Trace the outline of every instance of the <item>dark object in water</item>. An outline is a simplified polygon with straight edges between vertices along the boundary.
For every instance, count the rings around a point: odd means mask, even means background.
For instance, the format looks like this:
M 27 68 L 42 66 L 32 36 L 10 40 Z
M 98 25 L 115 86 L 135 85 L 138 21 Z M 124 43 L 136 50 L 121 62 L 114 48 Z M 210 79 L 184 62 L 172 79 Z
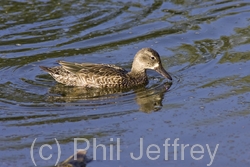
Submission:
M 58 165 L 56 166 L 59 167 L 86 167 L 87 163 L 91 162 L 92 160 L 92 158 L 87 158 L 86 154 L 86 150 L 79 150 L 76 154 L 77 158 L 76 156 L 76 160 L 74 160 L 74 155 L 71 156 L 67 159 Z

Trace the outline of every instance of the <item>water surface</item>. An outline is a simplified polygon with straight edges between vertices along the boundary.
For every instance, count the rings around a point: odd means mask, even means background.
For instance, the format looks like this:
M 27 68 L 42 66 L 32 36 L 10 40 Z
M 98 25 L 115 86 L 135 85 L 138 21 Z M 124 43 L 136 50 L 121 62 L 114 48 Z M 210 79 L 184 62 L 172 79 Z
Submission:
M 60 162 L 73 154 L 74 138 L 85 138 L 90 141 L 91 147 L 88 151 L 88 156 L 93 156 L 93 139 L 96 138 L 98 144 L 103 144 L 107 146 L 107 160 L 103 160 L 102 149 L 97 148 L 97 159 L 87 166 L 205 166 L 209 164 L 213 166 L 249 166 L 250 152 L 249 132 L 250 96 L 250 55 L 250 3 L 246 1 L 193 1 L 189 0 L 183 1 L 172 0 L 168 1 L 104 1 L 56 0 L 52 1 L 42 0 L 10 0 L 0 2 L 0 115 L 0 142 L 1 166 L 33 166 L 30 155 L 30 148 L 33 141 L 37 138 L 34 151 L 34 158 L 37 166 L 53 166 L 56 161 L 58 152 L 55 137 L 58 141 L 62 152 Z M 109 92 L 101 91 L 85 92 L 78 88 L 66 87 L 56 83 L 50 76 L 40 69 L 38 65 L 49 66 L 55 66 L 57 60 L 62 60 L 74 62 L 86 62 L 115 64 L 129 70 L 135 53 L 143 47 L 152 47 L 160 53 L 164 68 L 174 77 L 172 86 L 166 91 L 166 81 L 156 72 L 148 71 L 150 81 L 147 86 L 126 91 Z M 180 146 L 176 160 L 174 156 L 174 147 L 169 146 L 167 161 L 163 145 L 168 137 L 170 145 L 179 137 L 178 144 L 190 144 L 185 149 L 183 161 Z M 154 144 L 160 147 L 159 159 L 151 161 L 147 156 L 145 151 L 150 144 Z M 204 157 L 200 160 L 194 160 L 190 155 L 191 146 L 198 144 L 204 147 Z M 116 138 L 120 138 L 120 160 L 110 160 L 110 144 L 117 148 Z M 144 138 L 144 154 L 140 160 L 133 160 L 130 155 L 139 156 L 139 139 Z M 46 161 L 39 157 L 39 145 L 50 144 L 53 149 L 43 148 L 44 158 L 53 155 L 51 159 Z M 216 144 L 220 144 L 212 164 L 206 145 L 208 144 L 214 152 Z M 84 147 L 84 143 L 80 141 L 79 148 Z M 113 159 L 118 159 L 116 153 Z M 159 154 L 152 154 L 153 158 Z M 200 157 L 201 153 L 194 156 Z

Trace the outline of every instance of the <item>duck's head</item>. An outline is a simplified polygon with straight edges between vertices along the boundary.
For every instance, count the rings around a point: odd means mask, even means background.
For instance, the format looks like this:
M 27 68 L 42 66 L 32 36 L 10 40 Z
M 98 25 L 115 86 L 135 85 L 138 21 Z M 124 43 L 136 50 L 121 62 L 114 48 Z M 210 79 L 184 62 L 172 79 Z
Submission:
M 172 78 L 164 68 L 163 68 L 159 54 L 154 50 L 150 48 L 144 48 L 140 50 L 136 53 L 132 66 L 132 70 L 139 71 L 149 69 L 154 70 L 161 74 L 164 77 L 170 79 L 168 80 L 172 80 Z

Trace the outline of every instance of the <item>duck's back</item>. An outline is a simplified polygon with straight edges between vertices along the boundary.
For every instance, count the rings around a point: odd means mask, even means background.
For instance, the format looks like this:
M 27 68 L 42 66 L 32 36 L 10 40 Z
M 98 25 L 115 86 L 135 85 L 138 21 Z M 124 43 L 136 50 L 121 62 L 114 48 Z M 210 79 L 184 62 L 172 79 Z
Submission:
M 100 64 L 82 63 L 81 64 L 77 63 L 72 63 L 61 61 L 58 63 L 62 66 L 51 67 L 53 68 L 44 67 L 40 67 L 49 73 L 57 82 L 70 86 L 75 86 L 94 87 L 98 88 L 105 87 L 121 87 L 124 85 L 126 88 L 126 83 L 128 82 L 129 78 L 127 74 L 127 71 L 122 68 L 119 67 L 114 65 Z

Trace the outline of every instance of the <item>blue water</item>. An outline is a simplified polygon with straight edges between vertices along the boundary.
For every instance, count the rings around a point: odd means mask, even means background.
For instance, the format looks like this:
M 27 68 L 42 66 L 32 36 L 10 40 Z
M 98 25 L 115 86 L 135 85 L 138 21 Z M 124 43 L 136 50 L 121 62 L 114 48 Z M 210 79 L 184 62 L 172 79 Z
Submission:
M 167 1 L 163 2 L 153 1 L 140 1 L 136 2 L 124 1 L 94 1 L 66 0 L 45 1 L 10 0 L 0 2 L 0 135 L 0 166 L 34 166 L 30 152 L 32 142 L 36 139 L 33 155 L 36 166 L 54 166 L 58 157 L 57 139 L 60 146 L 61 152 L 59 163 L 74 153 L 74 138 L 80 138 L 88 140 L 90 144 L 87 155 L 93 158 L 95 153 L 93 140 L 106 146 L 107 161 L 103 159 L 103 150 L 99 146 L 96 151 L 96 159 L 86 166 L 160 166 L 250 166 L 249 143 L 250 83 L 250 49 L 249 31 L 250 27 L 250 3 L 246 1 Z M 126 91 L 114 92 L 86 92 L 78 88 L 70 88 L 59 84 L 37 66 L 55 66 L 58 59 L 73 62 L 86 62 L 115 64 L 129 70 L 135 53 L 143 47 L 151 47 L 160 53 L 164 68 L 173 76 L 173 85 L 167 90 L 165 86 L 166 82 L 162 76 L 153 71 L 148 71 L 149 81 L 147 86 Z M 143 156 L 136 161 L 131 157 L 131 153 L 138 158 L 140 154 L 140 138 L 143 139 Z M 41 149 L 45 158 L 53 155 L 49 160 L 43 160 L 39 154 L 39 149 L 45 144 L 50 144 Z M 79 141 L 77 148 L 86 148 L 86 142 Z M 163 145 L 167 138 L 170 145 L 167 151 Z M 174 140 L 179 146 L 174 147 Z M 113 159 L 109 153 L 113 151 Z

